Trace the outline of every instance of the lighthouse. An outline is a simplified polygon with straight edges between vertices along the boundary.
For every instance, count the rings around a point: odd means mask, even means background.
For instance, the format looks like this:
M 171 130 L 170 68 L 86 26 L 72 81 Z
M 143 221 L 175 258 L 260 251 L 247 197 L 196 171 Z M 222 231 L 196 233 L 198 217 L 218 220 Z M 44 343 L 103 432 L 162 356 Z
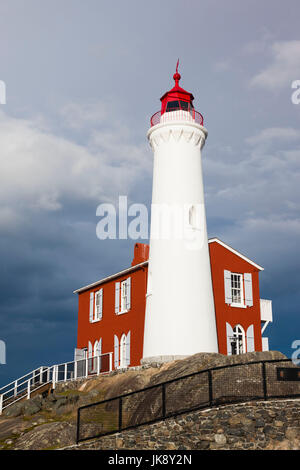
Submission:
M 207 234 L 202 170 L 201 153 L 208 133 L 203 124 L 203 117 L 193 106 L 194 96 L 179 86 L 178 62 L 174 76 L 175 86 L 161 97 L 161 109 L 151 117 L 151 126 L 147 135 L 154 155 L 149 264 L 147 286 L 144 341 L 142 362 L 164 362 L 185 357 L 200 352 L 218 352 L 217 334 Z

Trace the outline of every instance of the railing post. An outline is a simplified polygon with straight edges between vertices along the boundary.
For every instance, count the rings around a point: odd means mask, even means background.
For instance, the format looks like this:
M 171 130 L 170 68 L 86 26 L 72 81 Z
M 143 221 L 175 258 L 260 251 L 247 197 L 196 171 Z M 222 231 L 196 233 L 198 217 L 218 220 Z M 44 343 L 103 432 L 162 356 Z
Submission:
M 166 414 L 166 400 L 165 387 L 165 383 L 162 383 L 162 417 L 165 418 Z
M 53 366 L 52 371 L 52 384 L 54 390 L 55 388 L 56 372 L 56 366 Z
M 18 383 L 17 379 L 14 384 L 14 397 L 18 396 L 17 395 L 17 381 Z
M 0 416 L 2 414 L 3 406 L 3 394 L 1 394 L 0 397 Z
M 119 431 L 123 430 L 122 429 L 122 397 L 120 397 L 119 400 Z
M 77 377 L 77 361 L 75 361 L 74 364 L 74 378 L 76 381 Z
M 40 384 L 42 384 L 43 380 L 43 367 L 40 367 Z
M 30 385 L 31 379 L 29 379 L 27 385 L 27 399 L 30 399 L 30 395 L 31 387 Z
M 208 370 L 208 380 L 209 396 L 209 405 L 212 406 L 213 402 L 213 389 L 212 378 L 212 374 L 211 370 Z
M 86 359 L 86 377 L 88 377 L 88 356 Z
M 97 375 L 101 374 L 100 373 L 100 355 L 98 355 L 97 358 Z
M 267 395 L 267 390 L 266 373 L 266 366 L 265 362 L 262 362 L 262 371 L 263 387 L 263 391 L 264 399 L 266 400 L 268 396 Z
M 67 381 L 67 363 L 65 363 L 64 370 L 64 381 Z

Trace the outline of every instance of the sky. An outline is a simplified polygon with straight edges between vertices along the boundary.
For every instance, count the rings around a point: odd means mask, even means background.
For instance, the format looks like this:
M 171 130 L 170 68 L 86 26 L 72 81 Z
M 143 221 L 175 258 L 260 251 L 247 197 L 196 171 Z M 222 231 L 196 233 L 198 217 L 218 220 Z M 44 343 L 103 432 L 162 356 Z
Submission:
M 179 57 L 180 85 L 195 95 L 194 107 L 203 114 L 208 137 L 203 153 L 203 167 L 208 235 L 220 238 L 266 269 L 260 274 L 260 293 L 262 298 L 272 299 L 274 320 L 264 333 L 269 337 L 270 349 L 280 351 L 291 357 L 293 341 L 300 339 L 299 301 L 300 171 L 300 104 L 292 103 L 292 83 L 300 78 L 299 0 L 255 0 L 199 0 L 129 1 L 75 0 L 0 0 L 0 80 L 6 83 L 6 104 L 0 104 L 0 338 L 6 344 L 6 364 L 0 364 L 0 386 L 37 367 L 73 360 L 77 332 L 77 298 L 73 290 L 130 266 L 133 254 L 134 240 L 99 240 L 96 235 L 98 205 L 104 202 L 117 203 L 119 195 L 127 195 L 130 203 L 143 203 L 150 209 L 152 185 L 152 152 L 146 138 L 150 116 L 160 109 L 159 97 L 173 86 L 172 77 Z

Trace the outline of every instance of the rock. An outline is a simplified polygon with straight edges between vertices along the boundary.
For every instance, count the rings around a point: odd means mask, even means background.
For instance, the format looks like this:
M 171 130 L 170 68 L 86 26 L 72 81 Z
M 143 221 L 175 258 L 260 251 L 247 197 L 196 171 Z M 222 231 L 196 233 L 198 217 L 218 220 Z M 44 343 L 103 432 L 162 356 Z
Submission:
M 122 448 L 124 445 L 124 440 L 119 438 L 116 438 L 116 447 L 118 448 Z
M 24 402 L 24 408 L 23 412 L 25 416 L 29 416 L 33 415 L 37 413 L 41 410 L 41 405 L 31 400 L 28 400 Z
M 66 446 L 74 444 L 76 436 L 76 426 L 72 424 L 63 422 L 49 423 L 38 426 L 23 435 L 16 440 L 14 449 L 23 450 L 41 450 Z
M 35 405 L 41 406 L 42 402 L 43 402 L 43 398 L 42 395 L 38 394 L 40 395 L 37 395 L 30 399 L 31 402 L 37 404 Z
M 296 428 L 295 428 L 290 427 L 286 429 L 285 435 L 287 439 L 291 440 L 298 439 L 300 436 L 300 430 Z
M 214 438 L 215 442 L 219 445 L 225 445 L 227 441 L 226 436 L 223 434 L 215 434 Z
M 53 410 L 57 410 L 61 407 L 66 405 L 67 403 L 67 397 L 66 397 L 62 396 L 64 397 L 59 397 L 55 403 L 53 407 L 55 409 Z
M 77 403 L 80 398 L 80 395 L 78 394 L 71 394 L 73 395 L 69 395 L 68 398 L 68 402 L 69 404 L 73 404 Z
M 255 426 L 256 428 L 263 427 L 264 427 L 265 424 L 263 419 L 258 418 L 258 419 L 255 420 Z
M 274 426 L 279 427 L 283 427 L 284 426 L 284 422 L 276 420 L 274 422 Z
M 24 402 L 22 401 L 23 402 L 18 402 L 10 406 L 4 410 L 3 415 L 5 416 L 12 417 L 16 417 L 20 416 L 23 412 L 24 408 Z
M 233 416 L 229 418 L 228 422 L 230 426 L 235 426 L 239 425 L 241 421 L 240 422 L 240 417 L 238 416 Z

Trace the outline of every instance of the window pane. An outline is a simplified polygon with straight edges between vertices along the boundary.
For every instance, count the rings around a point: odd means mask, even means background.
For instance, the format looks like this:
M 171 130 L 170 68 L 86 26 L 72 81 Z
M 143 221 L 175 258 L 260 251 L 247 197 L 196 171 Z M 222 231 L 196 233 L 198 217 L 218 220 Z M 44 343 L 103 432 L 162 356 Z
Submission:
M 172 101 L 167 103 L 167 107 L 166 112 L 170 112 L 175 110 L 180 109 L 179 102 L 177 101 Z
M 184 101 L 180 101 L 181 109 L 187 111 L 188 111 L 189 105 L 189 103 Z

